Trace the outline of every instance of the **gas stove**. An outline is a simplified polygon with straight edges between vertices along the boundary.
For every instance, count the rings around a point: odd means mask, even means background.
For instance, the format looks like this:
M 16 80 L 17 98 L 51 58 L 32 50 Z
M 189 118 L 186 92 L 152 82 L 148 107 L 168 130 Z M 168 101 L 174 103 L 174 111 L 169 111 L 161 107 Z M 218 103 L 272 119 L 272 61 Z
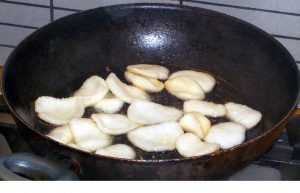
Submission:
M 295 137 L 290 136 L 290 132 L 293 132 L 291 127 L 284 130 L 282 134 L 272 147 L 264 154 L 261 156 L 251 164 L 233 175 L 228 177 L 227 179 L 232 180 L 300 180 L 300 156 L 296 141 L 293 141 Z

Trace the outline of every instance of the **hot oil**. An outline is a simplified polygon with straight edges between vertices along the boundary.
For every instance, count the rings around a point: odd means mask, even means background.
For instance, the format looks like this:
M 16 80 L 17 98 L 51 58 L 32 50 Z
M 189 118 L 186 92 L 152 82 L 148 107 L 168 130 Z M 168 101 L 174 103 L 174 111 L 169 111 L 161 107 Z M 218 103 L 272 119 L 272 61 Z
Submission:
M 245 96 L 240 96 L 238 90 L 233 85 L 222 79 L 212 74 L 216 79 L 217 83 L 214 89 L 210 92 L 205 95 L 205 100 L 216 103 L 223 104 L 230 101 L 243 103 L 246 99 Z M 67 97 L 72 96 L 72 93 L 78 89 L 87 78 L 93 75 L 97 75 L 105 79 L 110 74 L 108 73 L 114 72 L 123 82 L 127 82 L 124 76 L 125 68 L 118 66 L 108 66 L 99 73 L 92 73 L 81 77 L 69 83 L 65 87 L 60 89 L 55 93 L 54 97 Z M 113 136 L 113 144 L 125 144 L 129 145 L 135 149 L 137 155 L 137 159 L 150 160 L 158 160 L 171 159 L 182 158 L 177 151 L 169 151 L 156 153 L 154 152 L 145 152 L 134 146 L 129 142 L 125 134 L 121 135 Z M 183 109 L 183 101 L 177 98 L 170 94 L 164 89 L 164 90 L 158 93 L 149 93 L 151 101 L 164 105 L 171 106 L 175 107 L 179 109 Z M 246 141 L 250 140 L 258 136 L 264 132 L 264 128 L 270 124 L 264 118 L 256 127 L 252 129 L 247 131 L 246 136 Z M 37 129 L 44 134 L 49 133 L 55 126 L 49 124 L 42 121 L 36 117 L 36 121 Z M 164 65 L 169 69 L 171 73 L 182 70 L 192 70 L 186 66 L 172 65 Z M 212 124 L 213 125 L 218 123 L 230 121 L 225 117 L 220 117 L 218 118 L 209 118 Z M 85 108 L 84 118 L 90 118 L 91 114 L 96 113 L 100 113 L 95 111 L 92 107 Z M 127 109 L 129 105 L 125 104 L 119 113 L 126 115 Z

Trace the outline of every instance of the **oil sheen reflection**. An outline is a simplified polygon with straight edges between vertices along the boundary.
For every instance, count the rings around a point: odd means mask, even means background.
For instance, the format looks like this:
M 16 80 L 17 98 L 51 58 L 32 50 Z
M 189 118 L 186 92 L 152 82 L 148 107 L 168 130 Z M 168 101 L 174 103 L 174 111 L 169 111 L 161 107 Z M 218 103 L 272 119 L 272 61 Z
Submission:
M 167 39 L 166 34 L 160 33 L 151 33 L 149 34 L 145 34 L 141 36 L 140 37 L 140 42 L 144 47 L 151 48 L 160 48 L 167 44 Z

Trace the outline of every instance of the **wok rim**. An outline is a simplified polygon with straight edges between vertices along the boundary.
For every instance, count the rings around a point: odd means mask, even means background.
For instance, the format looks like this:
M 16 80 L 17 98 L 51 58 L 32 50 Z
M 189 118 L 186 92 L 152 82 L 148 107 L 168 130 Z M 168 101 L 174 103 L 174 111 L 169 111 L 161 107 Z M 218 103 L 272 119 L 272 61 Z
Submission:
M 265 31 L 256 26 L 238 18 L 216 11 L 204 8 L 173 4 L 161 3 L 132 3 L 128 4 L 121 4 L 99 7 L 72 14 L 58 19 L 36 30 L 19 43 L 9 56 L 5 63 L 3 68 L 2 85 L 2 95 L 7 106 L 14 118 L 15 118 L 33 132 L 43 138 L 76 152 L 86 156 L 92 156 L 92 157 L 124 162 L 146 164 L 157 164 L 173 162 L 194 161 L 194 160 L 201 161 L 205 161 L 217 156 L 221 156 L 254 143 L 267 135 L 271 132 L 285 123 L 297 107 L 298 102 L 300 98 L 300 81 L 299 70 L 293 57 L 287 49 L 277 40 Z M 270 129 L 266 131 L 262 134 L 239 145 L 227 149 L 223 149 L 217 152 L 201 156 L 185 157 L 169 159 L 148 160 L 134 159 L 119 158 L 101 155 L 74 148 L 54 140 L 47 136 L 42 134 L 31 127 L 13 108 L 10 104 L 5 90 L 6 78 L 6 71 L 10 62 L 9 61 L 16 57 L 16 52 L 30 42 L 32 37 L 44 30 L 50 28 L 57 23 L 62 22 L 76 16 L 85 15 L 85 14 L 98 11 L 102 9 L 131 9 L 133 8 L 144 8 L 178 10 L 191 10 L 196 11 L 202 14 L 206 14 L 211 16 L 216 17 L 242 25 L 252 29 L 258 34 L 271 42 L 284 52 L 286 56 L 292 60 L 291 68 L 297 71 L 297 95 L 296 99 L 286 115 L 276 124 Z

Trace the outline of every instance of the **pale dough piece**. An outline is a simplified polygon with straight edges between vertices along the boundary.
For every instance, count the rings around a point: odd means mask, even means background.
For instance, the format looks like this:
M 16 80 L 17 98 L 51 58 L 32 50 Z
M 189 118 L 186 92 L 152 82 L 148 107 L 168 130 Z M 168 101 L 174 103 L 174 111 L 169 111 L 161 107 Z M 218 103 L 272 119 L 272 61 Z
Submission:
M 180 126 L 184 129 L 184 131 L 193 133 L 199 137 L 201 139 L 203 139 L 207 134 L 211 127 L 211 123 L 210 120 L 200 113 L 196 112 L 192 112 L 190 113 L 186 113 L 179 121 Z
M 124 104 L 124 102 L 118 98 L 113 95 L 109 92 L 104 98 L 93 106 L 94 108 L 97 112 L 112 113 L 118 113 L 116 112 L 120 111 Z
M 237 123 L 229 122 L 225 122 L 227 123 L 220 123 L 212 126 L 212 127 L 205 138 L 205 141 L 209 143 L 215 143 L 219 144 L 222 149 L 227 149 L 235 146 L 241 144 L 245 140 L 246 128 L 241 125 Z
M 92 114 L 91 118 L 95 121 L 99 129 L 104 133 L 111 135 L 117 135 L 124 134 L 131 130 L 135 129 L 137 127 L 141 125 L 129 120 L 127 117 L 127 116 L 119 114 Z
M 72 118 L 77 118 L 82 117 L 85 108 L 82 99 L 81 99 L 77 97 L 63 98 L 61 99 L 47 96 L 43 96 L 38 98 L 35 102 L 35 112 L 37 112 L 39 118 L 49 123 L 56 125 L 64 125 L 68 123 Z
M 78 149 L 80 150 L 89 152 L 89 151 L 81 147 L 80 147 L 77 145 L 73 143 L 71 143 L 67 144 L 67 145 L 73 148 Z
M 166 67 L 158 65 L 148 64 L 134 64 L 136 65 L 131 65 L 127 66 L 127 70 L 134 73 L 151 78 L 164 80 L 168 78 L 169 72 L 169 71 Z
M 76 91 L 75 90 L 74 96 L 82 97 L 85 107 L 91 106 L 95 104 L 101 100 L 107 93 L 108 92 L 108 88 L 106 84 L 105 80 L 98 76 L 92 76 L 86 80 L 80 88 Z
M 151 92 L 159 92 L 164 89 L 164 84 L 160 81 L 156 79 L 147 77 L 144 77 L 140 75 L 133 73 L 129 71 L 127 71 L 126 70 L 125 75 L 126 80 L 130 82 L 134 85 L 146 91 Z
M 160 104 L 152 102 L 146 101 L 136 101 L 132 103 L 131 103 L 127 110 L 127 115 L 130 120 L 137 123 L 148 125 L 153 124 L 170 121 L 175 121 L 179 119 L 182 115 L 182 111 L 175 108 L 174 107 L 164 106 Z
M 149 100 L 149 97 L 147 93 L 141 89 L 140 89 L 136 87 L 127 85 L 120 80 L 114 73 L 112 73 L 107 77 L 106 82 L 108 87 L 111 92 L 118 98 L 123 101 L 127 103 L 131 103 L 136 100 Z
M 126 89 L 127 89 L 127 93 L 128 91 L 133 98 L 133 101 L 138 100 L 148 100 L 149 102 L 150 98 L 149 95 L 143 90 L 135 86 L 129 85 L 124 84 Z
M 175 150 L 176 146 L 176 142 L 177 138 L 184 134 L 183 130 L 177 122 L 173 121 L 174 122 L 167 122 L 155 125 L 152 125 L 138 128 L 127 133 L 127 137 L 132 144 L 141 149 L 148 152 L 155 152 L 168 151 Z
M 46 135 L 47 136 L 61 143 L 66 144 L 70 143 L 73 139 L 73 136 L 68 125 L 65 125 L 61 126 L 54 128 L 51 132 Z
M 251 108 L 245 105 L 229 102 L 230 103 L 226 103 L 225 106 L 227 110 L 227 117 L 231 120 L 235 122 L 239 123 L 244 126 L 248 129 L 250 129 L 257 125 L 260 121 L 262 117 L 262 114 L 258 111 Z
M 216 83 L 216 82 L 215 78 L 211 75 L 207 73 L 191 70 L 181 70 L 183 71 L 178 71 L 171 74 L 169 78 L 170 79 L 172 79 L 178 77 L 187 77 L 192 79 L 198 83 L 205 92 L 210 92 L 214 87 Z
M 209 154 L 214 152 L 218 150 L 219 149 L 219 145 L 214 143 L 207 143 L 200 140 L 195 134 L 189 133 L 185 133 L 185 134 L 179 137 L 176 142 L 176 148 L 180 155 L 184 157 L 188 157 L 199 156 Z
M 202 100 L 205 98 L 205 94 L 203 90 L 199 84 L 191 78 L 180 76 L 181 77 L 176 77 L 172 79 L 168 79 L 165 83 L 165 87 L 168 92 L 177 97 L 183 100 L 190 100 L 195 99 Z
M 78 118 L 76 119 L 72 119 L 69 124 L 72 133 L 74 137 L 75 144 L 81 148 L 86 150 L 87 151 L 91 152 L 97 150 L 97 149 L 105 147 L 111 144 L 112 140 L 111 136 L 108 135 L 104 133 L 99 130 L 96 124 L 92 119 L 82 118 Z
M 99 149 L 94 153 L 101 155 L 113 157 L 119 158 L 130 159 L 135 159 L 136 155 L 135 151 L 129 146 L 125 144 L 115 144 L 101 149 Z
M 192 100 L 188 101 L 185 101 L 184 104 L 184 112 L 198 112 L 206 116 L 213 117 L 220 117 L 225 116 L 227 112 L 225 106 L 221 104 L 216 104 L 212 102 L 203 101 L 197 100 Z

